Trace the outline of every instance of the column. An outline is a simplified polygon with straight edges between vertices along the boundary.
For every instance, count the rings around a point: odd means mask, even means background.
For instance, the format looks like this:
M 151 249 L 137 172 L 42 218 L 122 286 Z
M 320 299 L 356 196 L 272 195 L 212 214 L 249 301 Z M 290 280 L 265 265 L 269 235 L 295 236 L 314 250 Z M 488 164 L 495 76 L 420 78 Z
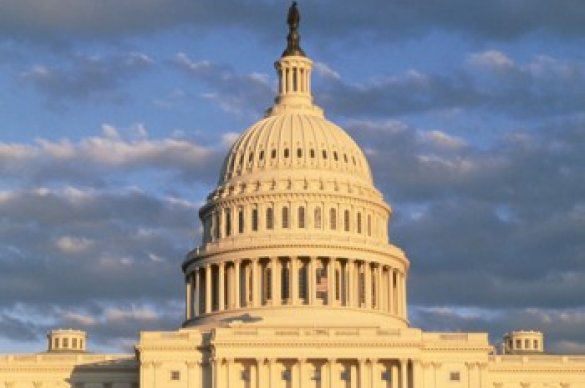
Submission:
M 365 287 L 364 285 L 365 293 L 365 307 L 369 309 L 372 308 L 372 290 L 371 277 L 372 279 L 371 272 L 371 267 L 369 262 L 364 262 L 364 269 Z
M 408 388 L 410 387 L 408 379 L 408 359 L 400 359 L 400 387 L 403 388 Z
M 347 305 L 353 308 L 355 301 L 355 296 L 353 276 L 354 261 L 351 259 L 347 259 L 346 264 L 346 289 Z
M 185 314 L 186 320 L 188 320 L 192 318 L 192 285 L 191 280 L 192 274 L 189 274 L 186 279 L 186 297 L 185 310 Z
M 262 359 L 256 359 L 256 387 L 259 388 L 264 388 L 262 387 L 263 375 L 263 370 L 264 360 Z
M 228 388 L 233 388 L 237 386 L 236 382 L 234 380 L 235 374 L 233 369 L 234 363 L 234 359 L 230 358 L 226 359 L 225 358 L 226 376 L 226 382 L 225 387 Z M 198 387 L 195 385 L 193 385 L 193 387 Z
M 477 363 L 467 363 L 468 373 L 468 379 L 469 387 L 480 387 L 480 372 L 479 367 Z
M 221 380 L 220 382 L 221 376 L 221 361 L 220 359 L 216 357 L 211 360 L 212 374 L 211 372 L 212 382 L 212 387 L 215 388 L 223 388 L 223 385 Z
M 275 359 L 270 358 L 272 359 L 268 359 L 269 375 L 269 383 L 268 387 L 272 388 L 277 386 L 278 382 L 277 377 L 277 373 Z
M 392 387 L 395 388 L 399 388 L 399 371 L 398 366 L 394 361 L 391 366 L 391 377 Z
M 205 288 L 206 286 L 205 293 L 205 313 L 209 313 L 212 311 L 211 308 L 211 286 L 212 282 L 211 275 L 212 273 L 211 268 L 211 264 L 207 264 L 205 268 Z
M 406 287 L 406 274 L 402 272 L 401 277 L 401 283 L 402 303 L 402 315 L 406 320 L 408 315 L 407 310 Z
M 240 276 L 241 278 L 240 271 L 240 261 L 241 260 L 238 259 L 234 260 L 234 308 L 238 309 L 241 305 L 241 293 Z
M 377 372 L 377 360 L 373 359 L 370 359 L 371 372 L 371 376 L 370 387 L 374 388 L 376 387 L 377 379 L 378 381 L 376 370 Z
M 316 287 L 315 266 L 315 262 L 316 258 L 312 257 L 310 257 L 309 266 L 308 265 L 309 271 L 308 282 L 309 300 L 309 304 L 311 305 L 315 305 L 316 303 Z
M 327 304 L 330 306 L 336 304 L 335 287 L 335 258 L 330 257 L 328 262 L 327 271 L 328 293 L 327 300 Z
M 297 388 L 305 388 L 304 385 L 304 380 L 303 371 L 305 360 L 303 359 L 299 359 L 297 360 L 298 368 L 298 377 Z M 294 383 L 294 378 L 293 381 Z
M 192 387 L 199 387 L 200 385 L 200 381 L 198 381 L 199 371 L 199 362 L 197 361 L 188 361 L 186 362 L 187 370 L 187 386 Z
M 478 370 L 480 382 L 480 388 L 487 388 L 488 386 L 488 377 L 486 371 L 488 365 L 489 364 L 482 362 L 478 364 Z
M 359 383 L 358 387 L 361 388 L 367 388 L 366 371 L 366 360 L 364 359 L 359 359 L 358 362 L 358 373 Z
M 383 310 L 384 302 L 385 304 L 385 299 L 383 289 L 384 289 L 383 284 L 383 268 L 381 264 L 378 264 L 377 267 L 377 306 L 376 306 L 378 310 Z
M 222 262 L 219 264 L 218 275 L 218 311 L 223 311 L 225 308 L 225 264 L 226 263 Z
M 392 314 L 396 314 L 395 305 L 395 293 L 394 289 L 395 285 L 394 284 L 394 269 L 390 268 L 388 272 L 389 272 L 389 305 L 390 311 Z
M 270 283 L 271 291 L 271 301 L 273 306 L 280 304 L 280 300 L 279 295 L 280 293 L 278 289 L 278 281 L 279 275 L 278 277 L 277 262 L 278 258 L 273 257 L 270 258 L 271 280 L 271 285 Z
M 433 376 L 433 380 L 434 384 L 433 387 L 436 388 L 440 388 L 438 384 L 438 370 L 442 364 L 433 362 L 432 364 Z
M 291 304 L 295 306 L 298 302 L 299 290 L 298 265 L 298 257 L 290 257 L 290 278 L 291 300 Z
M 412 360 L 413 376 L 413 380 L 412 384 L 413 388 L 423 388 L 424 386 L 424 373 L 422 365 L 422 362 L 419 360 Z
M 260 306 L 260 302 L 259 287 L 260 283 L 259 268 L 259 259 L 255 257 L 252 261 L 252 306 L 256 307 Z
M 198 317 L 201 313 L 200 304 L 200 288 L 201 282 L 200 271 L 198 267 L 197 267 L 194 272 L 194 315 Z
M 336 359 L 328 359 L 329 379 L 329 388 L 337 388 L 337 384 L 336 386 L 337 381 L 335 372 L 337 368 L 336 367 Z

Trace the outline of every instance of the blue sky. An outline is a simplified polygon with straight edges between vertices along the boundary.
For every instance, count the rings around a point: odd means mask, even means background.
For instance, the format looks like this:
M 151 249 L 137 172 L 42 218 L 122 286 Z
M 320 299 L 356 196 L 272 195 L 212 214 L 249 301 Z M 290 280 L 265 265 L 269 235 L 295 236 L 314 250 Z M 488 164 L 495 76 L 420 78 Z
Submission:
M 141 330 L 178 328 L 183 314 L 181 262 L 185 253 L 199 242 L 198 208 L 215 183 L 221 161 L 234 137 L 260 118 L 273 101 L 275 86 L 274 62 L 285 47 L 287 1 L 138 0 L 116 1 L 76 0 L 0 0 L 0 352 L 42 351 L 44 335 L 51 327 L 76 327 L 89 331 L 93 350 L 128 351 Z M 367 152 L 377 185 L 395 210 L 390 227 L 390 240 L 405 249 L 412 263 L 409 284 L 410 317 L 414 325 L 429 330 L 488 331 L 494 344 L 507 331 L 521 328 L 545 330 L 548 348 L 553 352 L 585 353 L 585 51 L 585 7 L 580 0 L 452 1 L 300 0 L 302 47 L 315 62 L 314 95 L 329 119 L 344 127 Z

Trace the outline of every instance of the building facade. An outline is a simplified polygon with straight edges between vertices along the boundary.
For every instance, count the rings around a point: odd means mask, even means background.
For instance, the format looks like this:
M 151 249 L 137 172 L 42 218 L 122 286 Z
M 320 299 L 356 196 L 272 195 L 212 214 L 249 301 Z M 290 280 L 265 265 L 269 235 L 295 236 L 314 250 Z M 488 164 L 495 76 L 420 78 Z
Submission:
M 344 130 L 326 119 L 321 108 L 314 104 L 311 92 L 312 62 L 300 47 L 298 11 L 294 2 L 288 14 L 289 32 L 285 51 L 275 65 L 278 76 L 278 94 L 264 118 L 243 132 L 230 149 L 222 167 L 218 184 L 198 213 L 204 226 L 201 245 L 190 251 L 182 265 L 185 278 L 185 320 L 182 328 L 169 332 L 141 332 L 135 355 L 107 356 L 85 354 L 81 333 L 53 333 L 47 354 L 3 356 L 0 360 L 0 387 L 70 387 L 213 388 L 444 388 L 585 388 L 585 356 L 555 356 L 545 354 L 541 332 L 512 332 L 505 337 L 502 353 L 497 355 L 486 333 L 427 333 L 408 324 L 407 285 L 409 262 L 403 251 L 388 240 L 388 228 L 392 210 L 375 186 L 369 164 L 362 150 Z M 81 376 L 79 369 L 92 370 Z M 58 368 L 61 374 L 48 375 Z M 45 368 L 47 375 L 35 371 Z

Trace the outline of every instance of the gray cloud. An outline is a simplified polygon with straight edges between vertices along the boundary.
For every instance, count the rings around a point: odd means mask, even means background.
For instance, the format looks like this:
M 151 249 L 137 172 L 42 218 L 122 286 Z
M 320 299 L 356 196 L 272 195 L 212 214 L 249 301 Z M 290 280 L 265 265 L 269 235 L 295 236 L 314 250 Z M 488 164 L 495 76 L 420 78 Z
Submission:
M 128 77 L 134 76 L 152 65 L 152 60 L 146 55 L 139 53 L 131 53 L 114 57 L 94 57 L 83 55 L 76 55 L 71 58 L 70 65 L 60 67 L 38 64 L 33 66 L 20 74 L 21 82 L 32 86 L 45 96 L 47 105 L 54 108 L 63 108 L 72 103 L 87 102 L 122 102 L 126 97 L 120 92 L 119 88 L 121 81 L 127 82 Z
M 359 34 L 365 39 L 377 38 L 386 40 L 424 34 L 437 29 L 457 33 L 461 32 L 490 39 L 506 40 L 515 39 L 531 33 L 543 32 L 564 37 L 571 36 L 578 38 L 582 36 L 585 23 L 585 12 L 579 0 L 564 1 L 561 7 L 547 0 L 497 1 L 468 1 L 460 0 L 441 3 L 430 1 L 403 1 L 383 2 L 368 0 L 357 3 L 349 1 L 327 1 L 301 4 L 305 21 L 303 25 L 311 34 L 328 38 Z M 273 1 L 259 2 L 252 5 L 247 2 L 234 0 L 217 2 L 207 0 L 194 2 L 185 0 L 134 0 L 121 2 L 107 1 L 96 7 L 92 0 L 9 0 L 3 2 L 0 14 L 0 25 L 4 35 L 29 38 L 37 40 L 84 38 L 111 38 L 155 31 L 182 25 L 191 25 L 198 29 L 223 29 L 227 26 L 240 26 L 270 37 L 284 18 L 286 5 Z
M 585 100 L 585 64 L 581 61 L 565 61 L 543 56 L 538 56 L 524 63 L 516 63 L 502 52 L 491 50 L 469 55 L 468 63 L 448 75 L 428 74 L 414 70 L 410 70 L 404 74 L 380 77 L 366 82 L 349 84 L 340 77 L 324 77 L 317 92 L 318 100 L 334 114 L 346 117 L 380 117 L 439 111 L 450 111 L 463 110 L 467 113 L 475 111 L 489 112 L 495 116 L 507 116 L 529 119 L 535 116 L 544 117 L 565 114 L 573 114 L 582 112 L 581 101 Z
M 94 186 L 104 186 L 122 173 L 131 172 L 153 174 L 159 178 L 165 174 L 174 179 L 191 182 L 197 181 L 208 183 L 215 181 L 218 169 L 225 152 L 225 145 L 222 139 L 215 139 L 216 145 L 204 146 L 190 139 L 178 137 L 174 138 L 156 139 L 150 137 L 145 127 L 141 124 L 135 124 L 129 129 L 119 130 L 109 124 L 104 124 L 100 135 L 86 138 L 76 143 L 66 139 L 55 141 L 39 139 L 33 144 L 0 143 L 0 172 L 7 178 L 41 185 L 51 182 L 86 184 Z
M 539 330 L 545 333 L 545 351 L 549 353 L 574 354 L 582 354 L 585 350 L 585 337 L 582 328 L 585 323 L 585 311 L 581 309 L 564 309 L 560 308 L 542 309 L 527 308 L 513 309 L 456 309 L 448 307 L 440 307 L 424 308 L 414 307 L 411 311 L 415 324 L 428 330 L 484 332 L 489 329 L 490 340 L 493 345 L 499 345 L 505 333 L 520 329 Z
M 258 118 L 258 113 L 269 107 L 268 104 L 275 94 L 274 84 L 267 75 L 258 73 L 244 74 L 237 74 L 234 70 L 227 66 L 206 61 L 195 61 L 191 59 L 184 53 L 178 53 L 176 57 L 172 63 L 183 72 L 200 83 L 210 88 L 209 91 L 204 92 L 200 95 L 216 104 L 229 113 L 240 115 L 245 114 L 252 118 Z

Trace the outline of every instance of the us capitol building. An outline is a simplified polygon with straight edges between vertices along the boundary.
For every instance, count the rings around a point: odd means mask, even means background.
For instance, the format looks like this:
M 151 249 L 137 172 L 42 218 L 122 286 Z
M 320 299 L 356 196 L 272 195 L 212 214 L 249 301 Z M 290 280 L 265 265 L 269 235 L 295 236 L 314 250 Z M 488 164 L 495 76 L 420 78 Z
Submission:
M 365 153 L 344 130 L 326 119 L 321 108 L 313 104 L 311 89 L 312 62 L 299 46 L 299 14 L 294 2 L 288 13 L 289 34 L 287 47 L 275 65 L 278 76 L 278 95 L 263 119 L 244 131 L 231 148 L 220 171 L 219 182 L 199 212 L 204 230 L 201 245 L 188 253 L 182 267 L 185 277 L 185 319 L 181 329 L 167 332 L 142 332 L 134 354 L 114 355 L 88 353 L 85 332 L 73 330 L 54 330 L 48 334 L 48 350 L 37 354 L 0 355 L 0 388 L 48 387 L 99 388 L 442 388 L 585 388 L 585 356 L 545 354 L 542 332 L 518 331 L 506 334 L 500 349 L 489 344 L 487 333 L 449 333 L 425 332 L 409 325 L 407 295 L 409 262 L 403 251 L 388 240 L 388 226 L 392 211 L 375 185 Z

